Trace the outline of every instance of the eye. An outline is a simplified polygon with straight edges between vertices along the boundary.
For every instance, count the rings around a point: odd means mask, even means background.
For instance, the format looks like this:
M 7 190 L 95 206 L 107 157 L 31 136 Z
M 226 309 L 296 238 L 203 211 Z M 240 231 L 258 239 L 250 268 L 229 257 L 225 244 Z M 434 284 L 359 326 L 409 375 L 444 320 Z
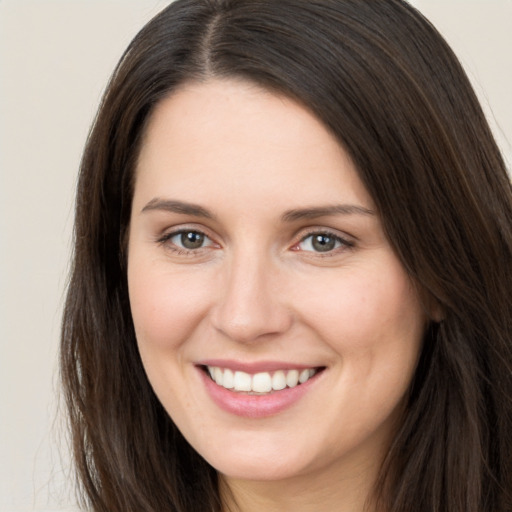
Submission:
M 180 231 L 167 234 L 159 240 L 162 243 L 170 243 L 171 246 L 174 246 L 175 250 L 192 251 L 215 245 L 210 238 L 202 232 L 193 230 L 180 230 Z
M 343 247 L 352 247 L 352 243 L 338 236 L 328 232 L 315 232 L 304 237 L 296 246 L 298 250 L 321 253 L 327 253 Z

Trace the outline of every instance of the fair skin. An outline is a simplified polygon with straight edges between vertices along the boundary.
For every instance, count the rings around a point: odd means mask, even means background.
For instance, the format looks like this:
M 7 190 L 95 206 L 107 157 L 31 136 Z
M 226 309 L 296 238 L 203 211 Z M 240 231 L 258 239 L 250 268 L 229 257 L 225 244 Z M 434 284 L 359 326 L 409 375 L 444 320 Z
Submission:
M 128 248 L 128 278 L 131 307 L 141 357 L 149 379 L 160 401 L 188 441 L 221 474 L 221 491 L 227 504 L 232 495 L 240 512 L 264 511 L 362 511 L 403 410 L 404 398 L 416 366 L 426 321 L 417 293 L 383 233 L 379 216 L 348 155 L 318 120 L 298 103 L 238 80 L 213 80 L 185 85 L 158 105 L 148 126 L 137 167 Z

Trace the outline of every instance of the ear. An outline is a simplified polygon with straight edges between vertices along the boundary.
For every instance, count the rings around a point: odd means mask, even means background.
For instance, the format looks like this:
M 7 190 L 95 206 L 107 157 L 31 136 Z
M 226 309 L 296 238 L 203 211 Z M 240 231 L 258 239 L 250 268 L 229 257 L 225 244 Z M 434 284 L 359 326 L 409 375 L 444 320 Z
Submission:
M 446 312 L 440 300 L 437 298 L 430 292 L 418 286 L 417 287 L 419 295 L 427 320 L 436 323 L 440 323 L 444 320 L 446 316 Z
M 434 299 L 434 303 L 430 306 L 429 311 L 429 318 L 436 323 L 441 323 L 445 318 L 445 311 L 441 304 L 438 301 Z
M 439 300 L 431 294 L 427 292 L 424 292 L 423 297 L 423 302 L 426 314 L 428 319 L 436 323 L 440 323 L 444 320 L 446 316 L 446 312 L 443 306 Z

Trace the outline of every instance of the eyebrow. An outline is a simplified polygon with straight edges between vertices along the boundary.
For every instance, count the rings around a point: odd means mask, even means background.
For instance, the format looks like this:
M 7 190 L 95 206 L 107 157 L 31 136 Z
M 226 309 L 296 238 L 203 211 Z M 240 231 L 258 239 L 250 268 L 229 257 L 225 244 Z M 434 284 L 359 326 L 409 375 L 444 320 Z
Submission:
M 342 204 L 341 205 L 323 206 L 289 210 L 284 213 L 280 219 L 284 222 L 292 222 L 305 219 L 312 219 L 326 216 L 337 215 L 375 215 L 375 212 L 370 209 L 358 205 Z M 198 205 L 177 200 L 154 198 L 145 205 L 141 212 L 153 211 L 158 210 L 210 219 L 215 219 L 214 215 L 206 209 Z
M 282 215 L 282 220 L 285 222 L 291 222 L 306 219 L 313 219 L 326 216 L 339 215 L 375 215 L 375 211 L 358 205 L 343 204 L 339 205 L 325 206 L 300 209 L 293 209 L 286 212 Z
M 153 211 L 158 210 L 181 214 L 190 215 L 203 218 L 214 219 L 214 215 L 204 208 L 196 204 L 175 200 L 155 198 L 146 204 L 142 210 L 142 212 Z

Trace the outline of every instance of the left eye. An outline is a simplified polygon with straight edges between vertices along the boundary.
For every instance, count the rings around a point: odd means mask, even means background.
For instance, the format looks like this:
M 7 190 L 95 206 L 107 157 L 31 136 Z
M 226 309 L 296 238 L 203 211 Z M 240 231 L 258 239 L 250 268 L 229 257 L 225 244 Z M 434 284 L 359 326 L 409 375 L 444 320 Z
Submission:
M 212 245 L 212 241 L 203 233 L 196 231 L 182 231 L 172 235 L 168 239 L 171 243 L 180 248 L 188 250 L 193 250 L 198 249 Z
M 320 232 L 311 234 L 302 239 L 300 243 L 296 246 L 301 250 L 322 253 L 329 252 L 345 245 L 349 245 L 348 243 L 339 237 L 329 233 L 322 233 Z

